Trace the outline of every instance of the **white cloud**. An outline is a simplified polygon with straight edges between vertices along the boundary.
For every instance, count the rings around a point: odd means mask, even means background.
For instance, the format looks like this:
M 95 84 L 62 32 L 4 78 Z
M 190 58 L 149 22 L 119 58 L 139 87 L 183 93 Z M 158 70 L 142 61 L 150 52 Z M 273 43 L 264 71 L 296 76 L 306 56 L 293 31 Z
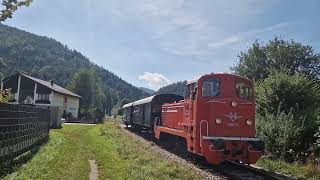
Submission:
M 212 42 L 208 43 L 208 48 L 213 49 L 226 46 L 228 45 L 232 45 L 240 42 L 244 40 L 249 37 L 256 36 L 257 36 L 257 34 L 273 31 L 283 28 L 287 27 L 289 25 L 293 23 L 287 22 L 282 22 L 284 23 L 279 23 L 269 26 L 262 28 L 254 29 L 249 31 L 243 32 L 241 32 L 236 35 L 234 35 L 218 41 L 216 42 Z
M 210 48 L 215 48 L 228 45 L 240 42 L 243 39 L 240 37 L 234 36 L 230 36 L 232 37 L 229 37 L 220 41 L 209 43 L 208 46 Z
M 98 12 L 112 13 L 103 15 L 106 17 L 112 17 L 113 20 L 127 24 L 138 24 L 142 26 L 146 32 L 145 37 L 150 39 L 161 51 L 178 56 L 193 56 L 201 59 L 205 59 L 220 52 L 212 50 L 219 48 L 229 46 L 238 46 L 241 42 L 243 45 L 246 41 L 258 38 L 257 34 L 263 33 L 267 31 L 272 31 L 286 26 L 286 23 L 275 24 L 269 27 L 261 28 L 253 26 L 248 26 L 252 23 L 255 23 L 256 17 L 265 11 L 268 7 L 272 7 L 273 1 L 260 1 L 254 0 L 232 1 L 220 1 L 204 0 L 200 2 L 196 1 L 176 0 L 142 0 L 138 1 L 132 0 L 125 0 L 120 2 L 116 0 L 112 0 L 107 2 L 103 1 L 99 1 L 97 8 L 109 8 L 106 10 L 104 9 Z M 225 47 L 225 51 L 229 51 Z
M 166 77 L 163 75 L 159 73 L 144 72 L 144 74 L 139 76 L 139 80 L 143 80 L 147 82 L 149 87 L 155 90 L 159 89 L 161 87 L 169 84 L 170 82 L 170 80 Z

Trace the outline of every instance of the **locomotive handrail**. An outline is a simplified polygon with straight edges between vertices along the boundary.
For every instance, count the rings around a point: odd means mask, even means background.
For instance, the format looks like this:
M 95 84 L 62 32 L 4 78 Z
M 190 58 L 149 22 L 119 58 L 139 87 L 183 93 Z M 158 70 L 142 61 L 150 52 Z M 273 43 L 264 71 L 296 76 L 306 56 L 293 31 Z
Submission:
M 154 123 L 154 127 L 155 126 L 161 125 L 159 124 L 158 123 L 160 119 L 159 117 L 155 117 Z
M 200 147 L 202 147 L 202 138 L 206 136 L 204 136 L 202 134 L 202 124 L 205 123 L 206 123 L 206 132 L 207 130 L 206 135 L 207 136 L 208 136 L 208 132 L 209 132 L 208 128 L 208 124 L 207 120 L 202 120 L 200 123 L 200 139 L 201 143 L 200 141 Z

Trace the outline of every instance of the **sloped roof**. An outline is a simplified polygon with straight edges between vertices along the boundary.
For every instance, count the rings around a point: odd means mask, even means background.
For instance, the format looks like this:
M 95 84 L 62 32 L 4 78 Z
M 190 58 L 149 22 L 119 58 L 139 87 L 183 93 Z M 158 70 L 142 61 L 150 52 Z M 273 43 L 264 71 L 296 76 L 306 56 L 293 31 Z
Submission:
M 51 82 L 46 81 L 36 78 L 23 74 L 20 74 L 20 75 L 25 77 L 42 85 L 45 86 L 50 89 L 58 93 L 71 96 L 80 98 L 81 96 L 78 95 L 58 85 L 54 83 L 51 86 Z
M 122 109 L 123 108 L 126 108 L 132 106 L 133 106 L 133 102 L 123 105 Z

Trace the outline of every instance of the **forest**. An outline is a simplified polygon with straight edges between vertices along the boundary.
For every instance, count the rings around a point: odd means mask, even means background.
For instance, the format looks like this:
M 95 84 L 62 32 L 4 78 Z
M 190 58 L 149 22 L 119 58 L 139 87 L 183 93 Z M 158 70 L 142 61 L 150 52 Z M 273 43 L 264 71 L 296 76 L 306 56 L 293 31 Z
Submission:
M 80 103 L 82 108 L 87 111 L 98 108 L 101 111 L 106 110 L 111 113 L 112 108 L 124 99 L 133 100 L 150 95 L 149 94 L 126 82 L 111 72 L 102 67 L 95 64 L 76 50 L 73 50 L 51 38 L 40 36 L 20 30 L 16 28 L 7 26 L 0 23 L 0 79 L 11 75 L 15 73 L 19 72 L 48 81 L 52 80 L 56 83 L 78 94 L 83 97 Z

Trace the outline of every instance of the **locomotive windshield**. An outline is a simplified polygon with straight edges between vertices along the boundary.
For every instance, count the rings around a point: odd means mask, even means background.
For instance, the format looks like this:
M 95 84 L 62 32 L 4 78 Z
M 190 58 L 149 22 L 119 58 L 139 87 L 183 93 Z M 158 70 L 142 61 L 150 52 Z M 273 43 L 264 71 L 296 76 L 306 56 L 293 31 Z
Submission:
M 245 100 L 252 100 L 253 98 L 253 90 L 252 85 L 244 82 L 238 81 L 236 84 L 236 88 L 237 96 Z
M 218 78 L 209 78 L 205 80 L 204 80 L 202 88 L 202 96 L 205 97 L 214 97 L 219 95 L 220 93 L 220 88 L 221 80 Z

